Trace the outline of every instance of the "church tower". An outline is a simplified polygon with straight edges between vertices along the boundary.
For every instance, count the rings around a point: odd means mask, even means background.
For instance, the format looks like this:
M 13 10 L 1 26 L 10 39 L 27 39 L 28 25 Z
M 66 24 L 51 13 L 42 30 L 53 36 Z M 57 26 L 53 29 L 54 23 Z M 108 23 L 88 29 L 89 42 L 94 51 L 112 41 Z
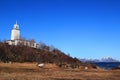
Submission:
M 20 39 L 20 35 L 19 24 L 18 26 L 17 21 L 14 25 L 14 26 L 11 32 L 11 40 L 19 40 Z

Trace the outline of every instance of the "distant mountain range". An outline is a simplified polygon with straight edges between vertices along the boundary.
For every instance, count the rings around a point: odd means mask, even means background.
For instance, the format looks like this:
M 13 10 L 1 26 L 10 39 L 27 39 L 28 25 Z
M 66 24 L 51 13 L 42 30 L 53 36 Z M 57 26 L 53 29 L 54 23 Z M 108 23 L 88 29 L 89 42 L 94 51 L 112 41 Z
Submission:
M 110 57 L 103 57 L 105 58 L 97 59 L 84 59 L 86 58 L 82 59 L 79 59 L 80 61 L 85 62 L 92 62 L 90 63 L 95 62 L 120 62 L 119 60 L 114 59 Z

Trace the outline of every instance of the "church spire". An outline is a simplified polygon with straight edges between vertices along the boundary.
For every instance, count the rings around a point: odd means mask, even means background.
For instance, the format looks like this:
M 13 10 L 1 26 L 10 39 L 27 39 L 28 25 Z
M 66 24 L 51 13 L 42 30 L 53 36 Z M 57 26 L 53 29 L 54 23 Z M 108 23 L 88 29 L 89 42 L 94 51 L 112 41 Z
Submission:
M 19 25 L 17 23 L 17 19 L 16 22 L 14 25 L 14 29 L 19 29 Z
M 16 23 L 17 25 L 17 21 L 16 19 Z

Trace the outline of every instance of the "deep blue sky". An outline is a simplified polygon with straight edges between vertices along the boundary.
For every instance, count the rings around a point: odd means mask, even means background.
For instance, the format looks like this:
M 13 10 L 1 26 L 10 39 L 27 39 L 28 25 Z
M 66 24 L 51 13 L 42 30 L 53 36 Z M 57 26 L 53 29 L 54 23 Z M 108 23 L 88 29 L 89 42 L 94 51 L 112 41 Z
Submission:
M 37 43 L 38 42 L 42 41 L 48 45 L 53 45 L 59 49 L 67 54 L 69 53 L 72 57 L 89 58 L 98 59 L 104 57 L 109 56 L 120 60 L 120 0 L 0 0 L 0 40 L 6 40 L 10 39 L 10 36 L 11 30 L 17 19 L 17 21 L 20 27 L 21 32 L 21 36 L 25 37 L 28 39 L 35 39 Z

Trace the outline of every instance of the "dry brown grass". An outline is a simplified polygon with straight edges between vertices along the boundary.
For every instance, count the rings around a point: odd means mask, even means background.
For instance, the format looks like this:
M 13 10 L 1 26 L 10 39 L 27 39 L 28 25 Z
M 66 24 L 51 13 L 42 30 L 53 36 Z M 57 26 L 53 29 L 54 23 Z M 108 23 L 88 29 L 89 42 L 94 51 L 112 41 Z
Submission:
M 95 70 L 89 69 L 91 70 L 74 69 L 64 69 L 60 68 L 54 64 L 45 64 L 45 67 L 44 68 L 40 68 L 36 66 L 38 64 L 34 63 L 15 63 L 11 64 L 7 63 L 0 63 L 0 80 L 120 80 L 120 70 L 116 70 L 112 71 L 113 70 L 108 71 L 102 70 Z

